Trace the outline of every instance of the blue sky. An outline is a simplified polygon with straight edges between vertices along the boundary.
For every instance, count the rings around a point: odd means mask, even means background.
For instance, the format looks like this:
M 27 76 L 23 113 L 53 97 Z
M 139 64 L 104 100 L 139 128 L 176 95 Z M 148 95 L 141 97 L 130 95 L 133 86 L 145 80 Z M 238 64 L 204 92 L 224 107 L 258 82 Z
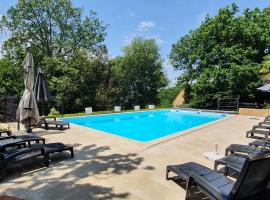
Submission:
M 123 46 L 128 44 L 134 37 L 139 36 L 156 39 L 161 51 L 162 58 L 165 60 L 164 65 L 165 71 L 173 84 L 181 72 L 177 71 L 174 71 L 167 61 L 171 49 L 171 45 L 177 41 L 182 36 L 188 33 L 189 31 L 198 27 L 207 13 L 211 16 L 215 15 L 219 8 L 232 4 L 234 2 L 239 6 L 241 10 L 248 8 L 252 9 L 256 7 L 263 8 L 270 6 L 270 0 L 239 0 L 237 1 L 225 0 L 146 0 L 73 0 L 74 6 L 84 8 L 85 14 L 89 13 L 89 9 L 95 11 L 100 19 L 106 24 L 108 24 L 107 35 L 105 42 L 109 50 L 110 55 L 115 56 L 121 55 L 121 50 Z M 4 14 L 10 6 L 15 5 L 18 0 L 0 0 L 0 15 Z M 0 37 L 0 43 L 9 36 L 3 33 Z

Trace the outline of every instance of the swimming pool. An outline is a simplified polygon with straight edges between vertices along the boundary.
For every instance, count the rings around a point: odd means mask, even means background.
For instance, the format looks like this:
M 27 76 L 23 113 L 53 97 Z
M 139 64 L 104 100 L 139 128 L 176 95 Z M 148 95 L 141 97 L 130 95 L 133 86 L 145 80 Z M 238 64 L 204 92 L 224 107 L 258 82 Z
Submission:
M 191 128 L 214 121 L 221 119 L 227 116 L 227 115 L 216 113 L 197 112 L 193 111 L 179 110 L 170 109 L 172 110 L 166 110 L 146 111 L 126 113 L 91 116 L 78 117 L 68 118 L 64 118 L 63 121 L 64 121 L 87 127 L 96 129 L 102 131 L 120 136 L 142 142 L 147 142 L 156 139 Z

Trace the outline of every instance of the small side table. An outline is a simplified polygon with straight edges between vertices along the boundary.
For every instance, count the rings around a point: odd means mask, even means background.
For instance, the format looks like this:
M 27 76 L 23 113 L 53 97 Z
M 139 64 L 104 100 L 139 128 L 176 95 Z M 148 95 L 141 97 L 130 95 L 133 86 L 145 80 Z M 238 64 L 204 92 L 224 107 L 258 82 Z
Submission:
M 204 152 L 203 155 L 204 157 L 212 161 L 214 161 L 222 158 L 225 157 L 224 155 L 217 152 Z

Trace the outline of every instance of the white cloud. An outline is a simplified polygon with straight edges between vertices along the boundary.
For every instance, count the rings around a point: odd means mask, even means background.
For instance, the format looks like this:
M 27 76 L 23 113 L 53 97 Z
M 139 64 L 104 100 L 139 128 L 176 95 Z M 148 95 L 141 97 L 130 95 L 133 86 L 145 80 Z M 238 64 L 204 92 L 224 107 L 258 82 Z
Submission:
M 156 27 L 156 23 L 152 21 L 142 21 L 142 23 L 141 21 L 137 27 L 137 30 L 142 32 L 146 31 L 150 31 L 149 30 Z
M 130 9 L 126 9 L 125 14 L 125 15 L 130 17 L 134 17 L 137 15 Z

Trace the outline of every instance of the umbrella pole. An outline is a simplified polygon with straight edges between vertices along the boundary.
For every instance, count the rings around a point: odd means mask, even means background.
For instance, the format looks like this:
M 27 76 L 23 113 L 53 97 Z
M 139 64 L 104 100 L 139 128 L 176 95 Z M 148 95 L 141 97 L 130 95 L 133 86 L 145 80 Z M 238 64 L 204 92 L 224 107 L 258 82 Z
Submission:
M 31 133 L 31 118 L 29 116 L 28 121 L 28 126 L 27 133 Z
M 42 114 L 44 117 L 44 103 L 42 101 Z

